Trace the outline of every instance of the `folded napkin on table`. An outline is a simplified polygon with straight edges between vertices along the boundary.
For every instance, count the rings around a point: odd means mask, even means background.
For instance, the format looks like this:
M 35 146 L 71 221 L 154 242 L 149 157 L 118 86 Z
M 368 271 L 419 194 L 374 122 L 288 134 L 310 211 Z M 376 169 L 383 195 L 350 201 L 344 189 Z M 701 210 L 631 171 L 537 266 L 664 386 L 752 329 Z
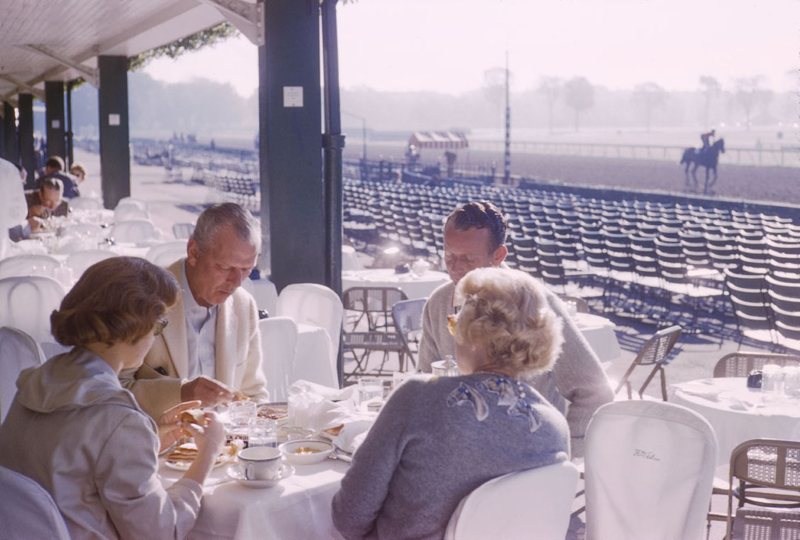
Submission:
M 357 387 L 353 386 L 342 389 L 331 388 L 307 381 L 300 380 L 291 385 L 288 390 L 290 409 L 296 405 L 305 410 L 295 416 L 304 428 L 322 432 L 333 441 L 336 446 L 347 452 L 353 452 L 361 443 L 377 417 L 376 413 L 363 412 L 359 410 L 356 403 Z M 343 426 L 336 435 L 323 432 L 327 429 L 335 428 Z

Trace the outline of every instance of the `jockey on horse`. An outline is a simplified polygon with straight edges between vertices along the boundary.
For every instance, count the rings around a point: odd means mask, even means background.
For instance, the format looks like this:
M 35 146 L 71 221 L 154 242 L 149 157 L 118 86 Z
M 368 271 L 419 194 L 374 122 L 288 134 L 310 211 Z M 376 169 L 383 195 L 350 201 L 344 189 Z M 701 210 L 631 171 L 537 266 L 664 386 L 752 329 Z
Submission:
M 704 133 L 700 135 L 702 142 L 703 146 L 700 150 L 701 153 L 706 152 L 711 146 L 709 139 L 715 138 L 715 131 L 713 128 L 711 131 Z

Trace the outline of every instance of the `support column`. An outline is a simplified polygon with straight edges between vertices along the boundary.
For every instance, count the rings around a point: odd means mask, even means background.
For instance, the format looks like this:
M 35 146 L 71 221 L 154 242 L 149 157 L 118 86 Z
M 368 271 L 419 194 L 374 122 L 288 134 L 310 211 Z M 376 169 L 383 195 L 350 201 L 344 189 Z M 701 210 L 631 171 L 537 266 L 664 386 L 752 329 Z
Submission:
M 66 157 L 68 164 L 68 170 L 74 163 L 73 130 L 72 129 L 73 125 L 72 104 L 72 90 L 74 85 L 74 81 L 70 81 L 67 83 L 66 104 L 66 116 L 67 120 L 65 136 L 66 136 Z
M 22 165 L 25 169 L 27 173 L 26 187 L 29 189 L 35 187 L 35 182 L 36 160 L 34 148 L 33 94 L 18 94 L 19 112 L 19 126 L 18 130 L 19 150 Z
M 64 95 L 64 84 L 60 81 L 45 81 L 46 127 L 47 157 L 59 156 L 66 161 L 65 126 Z
M 98 56 L 100 87 L 98 92 L 101 186 L 105 208 L 113 209 L 121 199 L 130 195 L 130 170 L 129 125 L 127 71 L 127 58 L 123 56 Z
M 14 163 L 19 163 L 19 158 L 17 136 L 16 115 L 15 108 L 7 102 L 3 103 L 5 121 L 4 124 L 5 139 L 4 158 Z
M 279 290 L 292 283 L 308 282 L 326 284 L 325 192 L 321 172 L 321 113 L 318 2 L 303 2 L 295 0 L 272 0 L 264 4 L 266 44 L 259 48 L 259 89 L 260 163 L 262 206 L 261 218 L 265 241 L 261 249 L 270 252 L 265 261 L 271 268 L 271 278 Z
M 6 124 L 7 112 L 3 106 L 3 110 L 0 110 L 0 158 L 7 159 L 6 152 Z

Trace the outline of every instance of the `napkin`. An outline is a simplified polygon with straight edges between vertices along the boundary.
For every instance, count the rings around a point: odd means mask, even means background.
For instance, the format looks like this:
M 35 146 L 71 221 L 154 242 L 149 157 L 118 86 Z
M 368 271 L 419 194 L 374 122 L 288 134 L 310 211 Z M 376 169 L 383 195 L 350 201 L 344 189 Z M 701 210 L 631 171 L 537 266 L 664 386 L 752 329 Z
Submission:
M 359 410 L 356 403 L 357 387 L 353 386 L 341 389 L 327 387 L 305 380 L 298 380 L 288 388 L 290 415 L 301 427 L 322 433 L 327 437 L 340 449 L 352 453 L 361 443 L 377 417 L 377 413 L 370 413 Z M 344 426 L 336 436 L 325 433 L 322 430 Z

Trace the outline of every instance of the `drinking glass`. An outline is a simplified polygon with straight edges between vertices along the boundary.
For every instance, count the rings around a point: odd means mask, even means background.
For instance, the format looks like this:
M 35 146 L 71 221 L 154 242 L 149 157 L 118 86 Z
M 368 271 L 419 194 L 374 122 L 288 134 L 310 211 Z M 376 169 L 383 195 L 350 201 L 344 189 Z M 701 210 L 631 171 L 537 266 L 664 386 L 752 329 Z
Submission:
M 762 392 L 771 396 L 779 396 L 783 390 L 783 372 L 780 366 L 773 364 L 768 364 L 762 367 Z
M 230 424 L 235 428 L 241 428 L 249 426 L 251 419 L 256 418 L 256 404 L 252 401 L 236 401 L 230 403 L 228 406 L 228 415 Z
M 272 447 L 277 447 L 277 421 L 259 417 L 251 418 L 249 432 L 249 447 L 267 446 Z
M 358 380 L 359 398 L 360 403 L 365 403 L 376 398 L 381 399 L 383 398 L 383 379 L 376 377 L 363 377 Z

